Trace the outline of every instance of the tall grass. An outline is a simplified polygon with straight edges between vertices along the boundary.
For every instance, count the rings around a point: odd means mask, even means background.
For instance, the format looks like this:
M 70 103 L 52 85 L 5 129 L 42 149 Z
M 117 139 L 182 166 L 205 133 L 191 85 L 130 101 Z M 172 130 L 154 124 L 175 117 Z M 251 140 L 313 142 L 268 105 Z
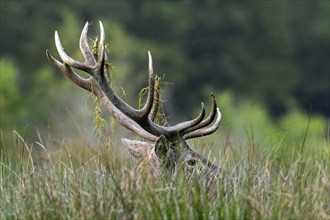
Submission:
M 64 145 L 55 153 L 40 141 L 33 146 L 26 143 L 24 138 L 15 133 L 15 145 L 8 146 L 2 141 L 0 159 L 0 219 L 142 219 L 284 219 L 330 219 L 330 196 L 329 141 L 322 147 L 322 154 L 316 158 L 305 154 L 301 149 L 309 138 L 291 144 L 298 147 L 288 155 L 284 156 L 290 142 L 281 140 L 265 151 L 256 143 L 253 129 L 249 127 L 246 131 L 247 140 L 243 143 L 231 146 L 233 154 L 220 155 L 220 160 L 224 169 L 238 178 L 238 184 L 234 185 L 229 181 L 220 181 L 213 183 L 212 188 L 204 181 L 197 180 L 187 184 L 184 177 L 180 176 L 171 182 L 152 178 L 148 174 L 134 175 L 127 171 L 128 164 L 118 160 L 111 150 L 107 148 L 94 151 L 87 147 L 77 153 L 74 146 Z

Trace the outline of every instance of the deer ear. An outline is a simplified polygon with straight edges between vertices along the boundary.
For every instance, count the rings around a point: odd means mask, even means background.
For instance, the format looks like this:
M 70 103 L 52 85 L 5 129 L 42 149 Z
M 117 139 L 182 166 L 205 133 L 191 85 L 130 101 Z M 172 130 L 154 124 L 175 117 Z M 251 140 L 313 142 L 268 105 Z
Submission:
M 135 159 L 141 159 L 147 156 L 147 155 L 150 150 L 154 145 L 146 142 L 139 141 L 126 139 L 127 138 L 122 138 L 121 140 L 123 145 L 124 145 Z
M 165 136 L 162 135 L 157 141 L 155 145 L 155 153 L 158 158 L 162 160 L 163 159 L 165 159 L 168 152 L 169 148 L 170 147 L 169 142 L 165 137 Z

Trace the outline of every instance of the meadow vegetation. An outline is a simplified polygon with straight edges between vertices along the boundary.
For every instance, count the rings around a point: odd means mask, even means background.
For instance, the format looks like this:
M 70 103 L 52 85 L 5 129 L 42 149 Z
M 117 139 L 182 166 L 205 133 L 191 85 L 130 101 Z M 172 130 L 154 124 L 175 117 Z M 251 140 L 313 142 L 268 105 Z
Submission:
M 330 219 L 330 170 L 329 165 L 330 159 L 329 129 L 327 131 L 325 119 L 320 117 L 309 117 L 296 111 L 274 122 L 262 106 L 251 102 L 243 102 L 238 105 L 233 104 L 233 96 L 229 93 L 222 93 L 220 103 L 224 116 L 220 131 L 208 138 L 203 138 L 191 143 L 195 149 L 211 159 L 216 159 L 226 172 L 238 178 L 238 185 L 233 185 L 231 181 L 221 181 L 209 184 L 204 180 L 197 180 L 187 183 L 183 175 L 179 175 L 172 181 L 150 178 L 146 172 L 139 175 L 131 175 L 134 166 L 133 159 L 125 156 L 119 146 L 115 145 L 106 134 L 99 136 L 98 146 L 91 146 L 86 143 L 63 142 L 56 147 L 48 147 L 41 138 L 33 143 L 27 143 L 21 135 L 15 132 L 13 143 L 1 143 L 0 180 L 1 199 L 0 204 L 0 219 L 18 219 L 66 219 L 70 218 L 79 219 L 164 219 L 241 219 L 245 218 L 266 219 Z

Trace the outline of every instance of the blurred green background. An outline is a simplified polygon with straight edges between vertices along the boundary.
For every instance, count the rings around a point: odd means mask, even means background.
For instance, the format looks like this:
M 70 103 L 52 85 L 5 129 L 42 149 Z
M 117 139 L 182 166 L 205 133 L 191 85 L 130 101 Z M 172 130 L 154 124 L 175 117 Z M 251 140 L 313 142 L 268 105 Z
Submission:
M 147 50 L 151 51 L 153 55 L 155 72 L 164 78 L 169 85 L 164 86 L 163 96 L 165 109 L 171 123 L 186 120 L 198 113 L 201 100 L 210 105 L 210 92 L 215 94 L 223 112 L 223 121 L 221 132 L 234 139 L 247 135 L 247 127 L 251 128 L 262 137 L 261 142 L 275 134 L 281 136 L 289 131 L 291 137 L 303 138 L 310 118 L 309 135 L 322 143 L 328 137 L 329 102 L 329 1 L 153 1 L 1 1 L 1 47 L 0 54 L 1 88 L 0 99 L 2 143 L 11 144 L 13 139 L 12 133 L 14 129 L 27 140 L 34 142 L 39 139 L 38 132 L 44 141 L 51 143 L 60 142 L 66 138 L 84 138 L 93 143 L 95 136 L 93 132 L 94 104 L 89 94 L 76 86 L 48 61 L 44 50 L 49 49 L 54 56 L 58 57 L 54 44 L 54 31 L 58 30 L 64 47 L 68 53 L 77 59 L 82 59 L 78 44 L 80 33 L 86 21 L 93 22 L 89 32 L 91 42 L 99 32 L 98 21 L 102 20 L 105 27 L 111 63 L 118 93 L 130 104 L 136 107 L 139 91 L 147 85 Z

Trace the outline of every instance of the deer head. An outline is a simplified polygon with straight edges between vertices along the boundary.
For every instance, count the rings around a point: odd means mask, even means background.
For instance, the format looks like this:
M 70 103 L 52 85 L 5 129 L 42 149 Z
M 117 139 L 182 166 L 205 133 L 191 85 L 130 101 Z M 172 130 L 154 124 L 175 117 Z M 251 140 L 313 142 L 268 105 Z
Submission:
M 100 21 L 100 34 L 99 47 L 96 54 L 92 52 L 88 43 L 87 35 L 89 23 L 87 22 L 82 31 L 80 39 L 80 49 L 85 60 L 84 63 L 75 60 L 66 54 L 61 43 L 57 30 L 55 33 L 55 42 L 58 53 L 62 60 L 61 62 L 53 57 L 47 49 L 46 54 L 48 59 L 56 66 L 74 83 L 80 87 L 93 93 L 105 106 L 116 121 L 126 128 L 132 131 L 144 139 L 145 141 L 130 140 L 123 138 L 122 141 L 123 145 L 127 147 L 129 151 L 135 158 L 145 162 L 160 172 L 170 173 L 180 167 L 192 174 L 196 170 L 203 175 L 214 176 L 219 176 L 220 168 L 213 164 L 191 149 L 186 142 L 186 140 L 211 134 L 217 130 L 220 124 L 221 119 L 221 115 L 214 96 L 212 94 L 212 107 L 209 116 L 205 118 L 205 110 L 203 102 L 201 105 L 201 112 L 196 118 L 172 126 L 159 124 L 155 122 L 156 115 L 159 110 L 159 94 L 156 90 L 155 76 L 153 70 L 152 57 L 150 52 L 148 52 L 149 63 L 148 67 L 149 75 L 149 82 L 147 99 L 144 106 L 140 109 L 136 109 L 130 106 L 119 97 L 110 86 L 110 82 L 109 69 L 107 63 L 108 59 L 105 49 L 105 35 L 103 26 Z M 73 68 L 84 71 L 89 74 L 89 78 L 84 78 L 76 73 Z

